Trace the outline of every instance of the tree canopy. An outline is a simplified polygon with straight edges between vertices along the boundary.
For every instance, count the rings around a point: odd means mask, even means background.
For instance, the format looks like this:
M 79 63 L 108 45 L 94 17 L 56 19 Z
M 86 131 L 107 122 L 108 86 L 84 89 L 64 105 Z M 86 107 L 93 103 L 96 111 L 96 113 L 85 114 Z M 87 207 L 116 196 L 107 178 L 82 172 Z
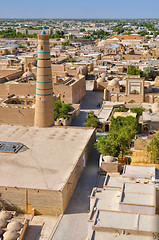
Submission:
M 159 133 L 157 133 L 152 139 L 148 146 L 147 147 L 147 151 L 151 153 L 151 162 L 155 164 L 159 164 Z
M 137 113 L 137 116 L 141 116 L 142 114 L 145 110 L 145 108 L 141 107 L 137 107 L 139 108 L 131 108 L 131 112 L 136 113 Z
M 95 128 L 99 127 L 100 123 L 99 119 L 97 117 L 94 113 L 94 111 L 91 111 L 87 113 L 87 119 L 84 125 L 87 127 L 91 127 Z
M 150 66 L 148 66 L 143 69 L 144 75 L 148 78 L 152 78 L 154 80 L 155 77 L 154 72 L 154 67 Z
M 116 108 L 112 111 L 115 112 L 127 112 L 128 110 L 126 108 L 122 107 L 118 108 Z
M 109 134 L 108 132 L 107 138 L 103 137 L 103 136 L 99 138 L 98 142 L 95 145 L 95 146 L 99 152 L 103 155 L 110 155 L 116 157 L 118 157 L 121 151 L 122 157 L 123 157 L 125 153 L 129 150 L 131 141 L 135 134 L 137 134 L 139 131 L 139 125 L 137 119 L 131 116 L 125 117 L 118 116 L 117 118 L 112 118 L 110 126 Z
M 71 105 L 63 103 L 59 100 L 58 101 L 54 101 L 54 118 L 56 122 L 57 118 L 60 119 L 60 118 L 69 119 L 70 117 L 70 115 L 68 114 L 72 109 Z
M 142 72 L 141 70 L 136 68 L 136 67 L 132 65 L 131 64 L 128 68 L 127 74 L 130 75 L 140 75 L 142 78 L 143 74 L 143 70 Z

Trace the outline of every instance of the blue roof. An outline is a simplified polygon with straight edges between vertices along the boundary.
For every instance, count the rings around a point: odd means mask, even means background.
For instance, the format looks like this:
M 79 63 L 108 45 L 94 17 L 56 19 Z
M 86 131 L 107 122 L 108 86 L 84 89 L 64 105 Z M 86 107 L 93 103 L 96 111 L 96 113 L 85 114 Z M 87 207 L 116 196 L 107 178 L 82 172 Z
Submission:
M 41 35 L 43 35 L 47 33 L 43 30 L 42 29 Z

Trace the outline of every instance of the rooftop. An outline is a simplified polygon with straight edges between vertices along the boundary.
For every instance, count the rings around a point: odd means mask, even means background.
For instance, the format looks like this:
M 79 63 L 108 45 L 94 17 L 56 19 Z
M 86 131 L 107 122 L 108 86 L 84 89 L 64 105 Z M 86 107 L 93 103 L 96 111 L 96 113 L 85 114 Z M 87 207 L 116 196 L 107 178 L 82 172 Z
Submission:
M 14 142 L 20 142 L 28 147 L 27 151 L 19 152 L 16 154 L 0 153 L 0 180 L 1 186 L 38 189 L 57 190 L 62 189 L 68 178 L 84 149 L 94 130 L 89 128 L 63 127 L 41 128 L 20 126 L 0 125 L 1 140 L 5 141 Z

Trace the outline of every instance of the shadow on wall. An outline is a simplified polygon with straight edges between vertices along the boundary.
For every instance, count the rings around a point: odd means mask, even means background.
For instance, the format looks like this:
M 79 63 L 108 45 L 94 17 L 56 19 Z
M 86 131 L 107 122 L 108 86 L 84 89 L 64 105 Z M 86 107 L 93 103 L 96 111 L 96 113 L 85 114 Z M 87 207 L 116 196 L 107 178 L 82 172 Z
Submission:
M 28 239 L 32 240 L 30 239 L 35 240 L 39 240 L 41 236 L 41 231 L 43 226 L 39 225 L 29 225 L 27 228 L 25 233 L 24 236 L 23 240 L 30 240 Z
M 97 150 L 95 149 L 94 148 L 90 156 L 89 157 L 86 167 L 83 172 L 80 178 L 72 197 L 68 206 L 64 214 L 88 213 L 90 209 L 90 201 L 89 197 L 91 194 L 93 187 L 96 187 L 98 182 L 98 168 L 99 154 Z

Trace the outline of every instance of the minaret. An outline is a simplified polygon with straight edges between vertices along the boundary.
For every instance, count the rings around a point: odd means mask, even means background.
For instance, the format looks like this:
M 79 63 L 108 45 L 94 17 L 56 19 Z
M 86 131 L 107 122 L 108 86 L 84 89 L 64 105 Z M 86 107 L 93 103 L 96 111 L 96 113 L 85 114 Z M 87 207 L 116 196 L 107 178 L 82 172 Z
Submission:
M 54 123 L 54 119 L 53 98 L 53 89 L 52 80 L 51 61 L 50 57 L 49 40 L 49 35 L 46 34 L 44 30 L 43 30 L 39 36 L 38 34 L 38 52 L 37 71 L 36 92 L 36 97 L 35 114 L 34 125 L 40 127 L 49 127 L 53 125 Z

